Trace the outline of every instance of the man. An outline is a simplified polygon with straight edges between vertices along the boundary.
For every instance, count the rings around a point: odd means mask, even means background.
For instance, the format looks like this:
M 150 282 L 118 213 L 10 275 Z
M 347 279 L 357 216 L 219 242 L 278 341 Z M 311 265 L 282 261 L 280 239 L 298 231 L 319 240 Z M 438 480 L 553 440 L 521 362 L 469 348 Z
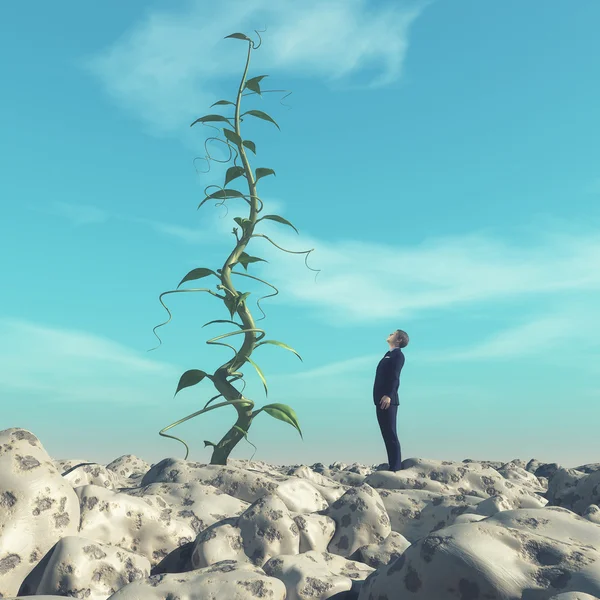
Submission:
M 399 403 L 398 395 L 399 379 L 400 373 L 406 359 L 400 348 L 408 346 L 409 338 L 406 332 L 402 330 L 397 330 L 388 336 L 387 340 L 390 350 L 386 353 L 377 366 L 376 375 L 373 390 L 373 398 L 376 409 L 377 418 L 387 451 L 389 470 L 394 471 L 401 470 L 401 450 L 396 430 L 396 420 Z

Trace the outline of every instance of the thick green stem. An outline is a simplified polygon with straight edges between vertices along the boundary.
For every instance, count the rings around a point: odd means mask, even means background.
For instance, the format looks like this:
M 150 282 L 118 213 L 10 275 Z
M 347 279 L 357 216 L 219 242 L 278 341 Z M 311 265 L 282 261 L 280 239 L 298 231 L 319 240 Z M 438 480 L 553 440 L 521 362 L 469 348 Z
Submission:
M 226 465 L 229 454 L 241 439 L 244 435 L 236 426 L 247 432 L 254 416 L 252 413 L 254 403 L 246 405 L 233 405 L 236 409 L 238 413 L 238 418 L 235 424 L 223 437 L 214 448 L 210 464 Z M 223 378 L 225 374 L 225 368 L 221 367 L 215 374 L 213 382 L 218 391 L 228 400 L 247 400 L 234 386 Z
M 235 248 L 225 262 L 221 272 L 221 280 L 226 289 L 236 293 L 231 277 L 231 270 L 244 250 L 253 232 L 257 213 L 256 186 L 250 165 L 243 145 L 239 144 L 238 148 L 248 183 L 251 200 L 249 219 L 250 223 L 246 229 L 246 234 L 241 237 Z M 245 332 L 243 345 L 234 358 L 218 369 L 215 373 L 215 386 L 223 395 L 226 400 L 240 399 L 241 395 L 232 385 L 222 379 L 223 373 L 230 374 L 236 371 L 244 365 L 251 354 L 256 343 L 256 335 L 254 331 Z M 219 442 L 213 451 L 210 464 L 219 464 L 226 465 L 227 458 L 232 449 L 243 438 L 243 433 L 233 426 Z M 249 44 L 247 61 L 240 85 L 236 101 L 235 116 L 235 131 L 241 140 L 240 122 L 239 118 L 242 93 L 244 89 L 251 53 L 251 45 Z M 233 405 L 239 414 L 235 425 L 246 432 L 252 420 L 252 406 Z M 244 302 L 237 311 L 245 329 L 255 329 L 255 324 L 253 318 Z
M 253 233 L 257 222 L 263 219 L 272 219 L 297 229 L 285 219 L 276 215 L 266 215 L 257 221 L 257 213 L 263 210 L 263 203 L 259 209 L 256 189 L 257 179 L 276 172 L 267 168 L 256 168 L 256 177 L 252 171 L 245 147 L 256 153 L 256 148 L 252 140 L 243 140 L 240 128 L 241 117 L 240 108 L 244 88 L 261 95 L 259 82 L 266 74 L 246 80 L 253 43 L 246 35 L 235 33 L 225 37 L 248 40 L 249 44 L 247 61 L 240 84 L 235 105 L 234 130 L 222 128 L 227 141 L 236 144 L 243 166 L 234 165 L 226 172 L 225 183 L 243 175 L 247 181 L 250 200 L 238 190 L 224 188 L 206 197 L 198 207 L 211 198 L 241 197 L 250 204 L 249 219 L 235 219 L 244 231 L 239 239 L 235 228 L 236 245 L 226 260 L 222 269 L 199 268 L 189 272 L 179 285 L 186 281 L 214 275 L 221 279 L 217 288 L 225 290 L 225 297 L 203 288 L 168 291 L 158 297 L 171 318 L 171 314 L 162 301 L 162 295 L 169 293 L 207 291 L 225 302 L 232 319 L 237 313 L 242 323 L 232 320 L 214 320 L 204 325 L 220 322 L 229 322 L 239 326 L 241 330 L 217 336 L 206 342 L 213 344 L 218 339 L 238 334 L 245 337 L 239 352 L 230 344 L 218 343 L 235 351 L 234 357 L 218 368 L 213 375 L 198 369 L 189 369 L 181 377 L 175 393 L 198 383 L 206 376 L 211 379 L 219 394 L 210 400 L 205 408 L 176 422 L 161 430 L 159 434 L 182 442 L 186 447 L 186 459 L 189 449 L 183 440 L 167 435 L 164 431 L 200 414 L 230 404 L 238 413 L 236 422 L 217 444 L 207 442 L 214 447 L 211 464 L 226 465 L 228 456 L 237 443 L 244 437 L 252 445 L 247 436 L 249 428 L 255 416 L 264 410 L 270 416 L 293 425 L 302 437 L 297 417 L 291 407 L 281 403 L 273 403 L 253 412 L 254 403 L 245 397 L 229 382 L 244 376 L 238 370 L 248 363 L 256 368 L 267 393 L 266 380 L 261 370 L 250 357 L 256 346 L 265 343 L 272 343 L 292 351 L 302 360 L 295 350 L 276 340 L 266 340 L 257 344 L 266 334 L 264 330 L 255 327 L 254 320 L 246 304 L 246 298 L 251 292 L 237 292 L 232 281 L 232 274 L 243 275 L 270 285 L 262 280 L 244 273 L 233 272 L 232 268 L 240 262 L 247 270 L 247 264 L 261 259 L 247 255 L 244 250 L 252 237 L 263 237 L 274 244 L 267 236 Z M 224 121 L 232 126 L 229 118 L 212 114 L 193 121 L 191 125 L 213 121 Z M 245 113 L 270 121 L 279 127 L 269 115 L 257 110 L 251 110 Z M 224 401 L 212 407 L 207 407 L 217 397 L 223 397 Z M 221 100 L 212 105 L 235 103 Z
M 243 414 L 239 414 L 238 418 L 234 426 L 227 432 L 214 449 L 211 459 L 210 464 L 221 465 L 227 465 L 227 459 L 230 453 L 237 444 L 245 435 L 235 426 L 240 428 L 244 431 L 248 431 L 252 420 L 252 409 L 245 409 Z

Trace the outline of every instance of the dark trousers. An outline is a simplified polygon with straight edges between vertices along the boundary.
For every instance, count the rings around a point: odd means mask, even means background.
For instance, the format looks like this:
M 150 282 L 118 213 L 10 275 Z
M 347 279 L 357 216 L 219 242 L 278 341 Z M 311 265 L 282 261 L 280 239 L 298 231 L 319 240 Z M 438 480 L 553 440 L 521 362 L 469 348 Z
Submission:
M 401 469 L 401 447 L 397 436 L 396 421 L 398 405 L 391 405 L 385 409 L 381 409 L 378 402 L 376 409 L 377 418 L 385 445 L 388 457 L 389 471 L 396 471 Z

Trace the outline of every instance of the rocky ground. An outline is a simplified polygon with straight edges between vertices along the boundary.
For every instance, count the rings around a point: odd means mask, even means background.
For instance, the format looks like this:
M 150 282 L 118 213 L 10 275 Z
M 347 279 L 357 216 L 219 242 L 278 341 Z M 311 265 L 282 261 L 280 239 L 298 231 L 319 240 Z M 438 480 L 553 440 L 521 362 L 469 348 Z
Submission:
M 229 460 L 227 467 L 169 458 L 152 465 L 128 454 L 106 465 L 88 464 L 64 473 L 84 460 L 52 460 L 36 436 L 23 428 L 0 430 L 0 598 L 54 600 L 71 596 L 91 600 L 407 600 L 592 600 L 600 596 L 600 463 L 583 465 L 574 469 L 532 460 L 504 462 L 464 460 L 460 462 L 414 458 L 403 460 L 401 472 L 386 471 L 387 465 L 333 464 L 275 466 L 259 461 Z

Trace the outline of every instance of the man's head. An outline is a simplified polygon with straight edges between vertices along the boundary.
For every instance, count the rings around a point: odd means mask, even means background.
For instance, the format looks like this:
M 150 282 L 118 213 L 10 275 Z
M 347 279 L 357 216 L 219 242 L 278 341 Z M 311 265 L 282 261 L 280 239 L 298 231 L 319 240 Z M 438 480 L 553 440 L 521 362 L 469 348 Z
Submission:
M 409 336 L 405 331 L 398 329 L 393 332 L 388 336 L 387 340 L 391 347 L 396 347 L 403 348 L 407 346 L 409 342 Z

